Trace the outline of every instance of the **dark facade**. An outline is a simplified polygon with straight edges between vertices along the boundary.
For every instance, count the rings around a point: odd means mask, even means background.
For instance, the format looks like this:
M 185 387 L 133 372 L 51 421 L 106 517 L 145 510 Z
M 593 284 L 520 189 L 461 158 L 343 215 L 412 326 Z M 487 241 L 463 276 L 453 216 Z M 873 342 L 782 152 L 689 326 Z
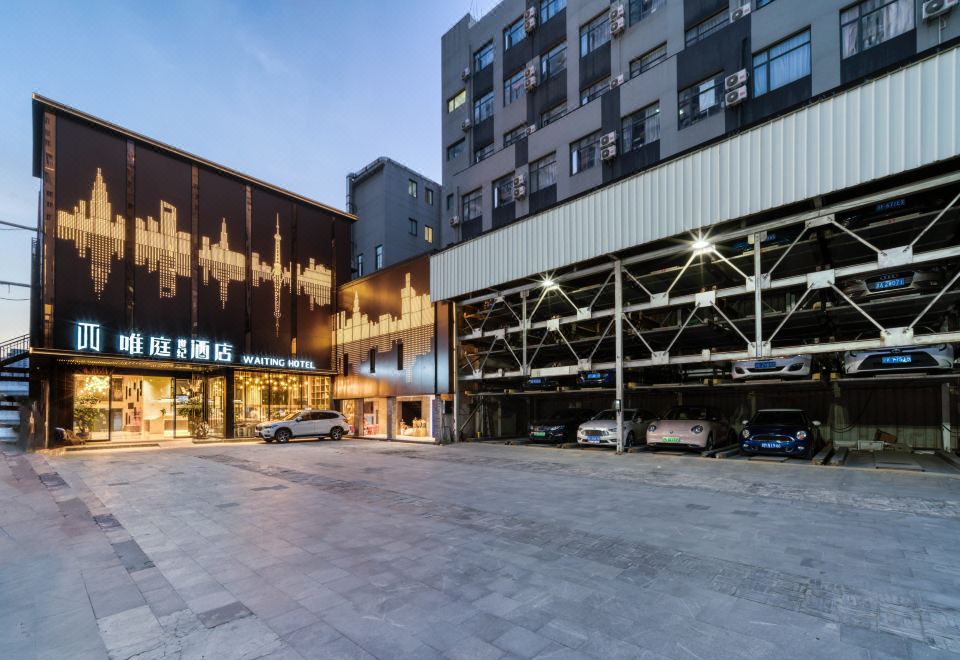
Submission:
M 356 428 L 359 435 L 416 439 L 442 439 L 450 421 L 445 413 L 452 390 L 451 307 L 448 303 L 432 303 L 429 293 L 429 255 L 423 255 L 343 285 L 338 292 L 339 309 L 334 326 L 335 356 L 338 372 L 334 385 L 334 399 Z
M 935 49 L 948 47 L 960 38 L 960 23 L 953 14 L 948 21 L 924 20 L 921 0 L 894 0 L 888 12 L 866 4 L 832 0 L 759 0 L 621 0 L 504 0 L 480 18 L 466 16 L 442 37 L 442 98 L 444 246 L 468 240 L 652 167 L 905 64 Z M 725 77 L 744 72 L 744 99 L 728 100 Z M 511 196 L 497 193 L 497 183 L 508 179 L 521 181 L 522 191 Z M 604 160 L 600 140 L 604 135 L 616 148 Z M 534 73 L 533 86 L 526 85 L 527 69 Z M 612 30 L 617 14 L 622 14 L 622 26 Z M 450 102 L 464 92 L 463 104 Z
M 35 174 L 43 180 L 42 226 L 35 293 L 41 304 L 32 329 L 36 396 L 49 429 L 61 428 L 94 440 L 152 440 L 210 434 L 225 437 L 251 435 L 255 422 L 303 407 L 329 407 L 334 370 L 331 327 L 336 284 L 349 278 L 349 235 L 352 216 L 129 132 L 56 103 L 35 96 Z

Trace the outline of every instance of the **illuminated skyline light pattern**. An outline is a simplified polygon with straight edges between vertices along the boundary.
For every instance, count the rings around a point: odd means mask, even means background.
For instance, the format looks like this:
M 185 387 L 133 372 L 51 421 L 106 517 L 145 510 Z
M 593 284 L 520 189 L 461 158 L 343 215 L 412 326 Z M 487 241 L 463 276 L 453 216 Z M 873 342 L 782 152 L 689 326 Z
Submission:
M 112 258 L 123 261 L 125 242 L 125 224 L 123 215 L 113 216 L 106 186 L 100 169 L 98 167 L 93 185 L 89 204 L 84 200 L 80 200 L 74 208 L 72 213 L 64 210 L 57 210 L 57 237 L 74 243 L 79 257 L 90 259 L 90 274 L 95 294 L 98 300 L 102 297 L 112 266 Z
M 411 285 L 411 273 L 406 273 L 405 286 L 401 291 L 401 317 L 397 318 L 389 314 L 384 314 L 376 321 L 371 321 L 366 314 L 361 313 L 359 292 L 355 293 L 352 313 L 348 319 L 346 310 L 337 314 L 333 340 L 336 347 L 337 368 L 342 371 L 345 353 L 351 366 L 357 367 L 368 359 L 370 349 L 376 348 L 378 353 L 390 351 L 398 340 L 403 344 L 403 367 L 407 383 L 413 382 L 413 367 L 417 357 L 429 354 L 432 349 L 434 310 L 428 293 L 419 295 Z
M 202 236 L 198 257 L 202 282 L 207 285 L 211 276 L 218 282 L 221 306 L 225 308 L 228 298 L 228 289 L 231 282 L 246 282 L 246 259 L 244 253 L 230 250 L 226 219 L 222 218 L 220 237 L 218 244 L 211 245 L 211 238 Z
M 81 200 L 71 212 L 59 210 L 57 216 L 57 237 L 75 243 L 79 258 L 89 258 L 94 293 L 101 298 L 111 271 L 113 257 L 122 262 L 125 251 L 125 217 L 120 214 L 114 215 L 101 169 L 98 168 L 92 188 L 90 201 Z M 160 298 L 176 297 L 177 277 L 189 278 L 191 273 L 191 233 L 177 231 L 177 207 L 161 200 L 159 221 L 148 215 L 146 220 L 135 218 L 135 265 L 147 267 L 148 272 L 160 272 Z M 297 273 L 297 295 L 308 295 L 310 309 L 331 305 L 332 271 L 310 257 L 306 269 L 299 263 L 282 263 L 278 213 L 275 226 L 273 264 L 262 262 L 259 253 L 253 252 L 251 256 L 252 285 L 257 288 L 263 283 L 273 284 L 275 331 L 278 337 L 281 316 L 281 290 L 285 287 L 292 292 L 292 271 Z M 227 306 L 229 282 L 244 282 L 246 278 L 246 259 L 244 253 L 230 250 L 226 219 L 222 218 L 219 242 L 212 245 L 210 237 L 202 236 L 198 256 L 202 282 L 207 285 L 211 276 L 218 282 L 221 307 Z
M 148 272 L 159 272 L 160 298 L 175 298 L 177 290 L 177 277 L 189 278 L 191 273 L 191 233 L 177 230 L 177 209 L 171 203 L 160 200 L 160 222 L 148 215 L 146 219 L 135 218 L 135 265 L 140 266 L 146 265 Z

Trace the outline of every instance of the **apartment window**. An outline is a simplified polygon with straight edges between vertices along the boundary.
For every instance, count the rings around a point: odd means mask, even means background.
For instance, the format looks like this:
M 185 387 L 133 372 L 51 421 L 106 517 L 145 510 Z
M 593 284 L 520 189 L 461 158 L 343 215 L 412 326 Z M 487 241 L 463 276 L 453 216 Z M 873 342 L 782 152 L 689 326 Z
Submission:
M 490 143 L 480 148 L 475 152 L 474 162 L 478 163 L 493 155 L 495 151 L 494 143 Z
M 498 180 L 494 181 L 493 185 L 494 203 L 494 208 L 498 208 L 504 205 L 512 203 L 514 199 L 513 175 L 512 174 Z
M 507 50 L 518 44 L 526 37 L 526 33 L 524 25 L 524 18 L 522 17 L 516 21 L 504 30 L 504 50 Z
M 541 0 L 540 5 L 540 23 L 544 23 L 564 9 L 566 6 L 566 0 Z
M 753 59 L 753 79 L 754 95 L 758 96 L 774 90 L 809 75 L 811 71 L 811 59 L 810 30 L 806 31 L 784 40 L 755 55 Z
M 610 78 L 604 78 L 581 91 L 581 105 L 585 105 L 590 102 L 598 98 L 605 93 L 610 90 Z
M 521 98 L 525 95 L 524 72 L 522 68 L 504 82 L 504 107 Z
M 561 118 L 568 112 L 565 104 L 561 104 L 541 114 L 540 128 L 542 128 L 556 121 Z
M 375 249 L 375 270 L 381 270 L 383 267 L 383 245 L 377 245 Z
M 411 218 L 409 221 L 409 231 L 410 235 L 414 236 L 418 236 L 418 224 L 417 220 Z
M 494 55 L 493 41 L 488 43 L 474 54 L 474 71 L 477 72 L 481 71 L 493 63 Z
M 425 188 L 425 201 L 429 206 L 433 206 L 434 202 L 434 193 L 433 189 Z
M 433 243 L 433 227 L 429 225 L 424 225 L 424 240 L 429 243 Z
M 397 341 L 396 345 L 397 371 L 403 371 L 404 367 L 404 345 L 402 341 Z
M 510 131 L 504 134 L 503 140 L 505 148 L 527 137 L 527 128 L 525 125 L 521 125 Z
M 679 128 L 685 128 L 720 110 L 724 75 L 720 73 L 712 77 L 680 91 L 678 95 L 679 115 Z
M 542 79 L 546 80 L 562 72 L 566 69 L 566 43 L 563 42 L 553 48 L 541 57 L 541 69 Z
M 493 102 L 494 96 L 493 91 L 489 92 L 479 99 L 475 101 L 474 108 L 474 122 L 477 124 L 493 115 Z
M 453 112 L 464 104 L 466 100 L 466 89 L 459 91 L 456 95 L 447 100 L 447 113 L 452 113 Z
M 458 159 L 462 154 L 465 148 L 465 141 L 466 140 L 462 139 L 447 147 L 447 160 L 452 161 Z
M 530 191 L 535 192 L 545 189 L 556 184 L 557 178 L 557 173 L 556 154 L 553 153 L 531 164 L 529 169 Z
M 368 357 L 369 371 L 372 374 L 376 372 L 376 366 L 377 350 L 374 346 L 374 348 L 369 349 Z
M 623 118 L 622 123 L 622 137 L 623 151 L 627 152 L 659 140 L 660 134 L 659 103 L 651 105 Z
M 912 0 L 867 0 L 845 10 L 840 14 L 842 57 L 847 58 L 907 32 L 915 27 L 915 8 Z
M 362 277 L 364 273 L 364 255 L 361 253 L 357 255 L 357 276 Z
M 450 211 L 454 209 L 455 196 L 452 193 L 447 195 L 446 202 L 446 211 Z
M 759 9 L 771 3 L 774 0 L 756 0 L 756 9 Z
M 650 16 L 653 13 L 666 6 L 668 0 L 630 0 L 629 5 L 629 21 L 631 25 Z
M 478 189 L 462 197 L 462 217 L 464 221 L 476 219 L 482 217 L 482 189 Z
M 609 18 L 609 10 L 598 16 L 585 25 L 580 27 L 580 56 L 583 57 L 609 42 L 611 37 Z
M 597 163 L 599 159 L 599 145 L 602 131 L 598 131 L 585 137 L 570 145 L 570 171 L 572 176 L 586 170 L 593 168 Z
M 686 31 L 686 46 L 689 46 L 724 28 L 729 22 L 729 10 L 724 10 L 696 25 Z
M 630 77 L 633 78 L 649 70 L 667 59 L 667 44 L 664 43 L 630 62 Z
M 418 186 L 417 182 L 413 180 L 408 180 L 408 195 L 414 198 L 418 198 Z

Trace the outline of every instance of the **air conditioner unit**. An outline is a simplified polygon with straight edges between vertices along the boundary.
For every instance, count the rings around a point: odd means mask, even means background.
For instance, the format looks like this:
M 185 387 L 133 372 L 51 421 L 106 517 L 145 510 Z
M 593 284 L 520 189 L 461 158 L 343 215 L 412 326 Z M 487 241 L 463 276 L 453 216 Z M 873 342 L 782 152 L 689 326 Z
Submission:
M 525 174 L 517 174 L 515 177 L 513 182 L 514 188 L 516 188 L 525 186 Z
M 531 33 L 537 28 L 537 11 L 536 7 L 529 7 L 524 14 L 524 28 L 526 33 Z
M 531 91 L 536 88 L 537 84 L 537 80 L 536 75 L 531 76 L 524 76 L 524 86 L 526 91 Z
M 730 21 L 734 22 L 742 18 L 751 13 L 751 5 L 749 2 L 739 7 L 731 13 L 730 17 Z
M 725 104 L 728 108 L 739 104 L 747 99 L 748 95 L 746 86 L 742 86 L 725 93 Z
M 461 127 L 463 131 L 468 131 L 471 129 L 472 125 L 472 120 L 469 118 L 462 120 Z
M 617 142 L 617 132 L 613 131 L 602 136 L 600 140 L 600 146 L 602 150 L 610 146 L 615 146 Z
M 611 79 L 609 85 L 611 90 L 615 89 L 624 83 L 625 79 L 623 74 L 621 74 Z
M 527 127 L 526 132 L 528 136 L 536 132 L 537 128 L 536 124 L 532 124 Z
M 617 37 L 621 35 L 625 31 L 626 25 L 625 18 L 621 16 L 621 17 L 610 21 L 610 31 L 612 36 Z
M 471 71 L 470 67 L 466 67 L 462 70 L 461 75 L 461 79 L 465 81 L 465 80 L 469 79 L 471 75 Z
M 747 81 L 748 77 L 748 73 L 746 69 L 742 69 L 734 73 L 726 76 L 724 80 L 725 91 L 730 91 L 744 85 Z
M 609 21 L 612 23 L 618 19 L 625 17 L 625 10 L 624 5 L 620 4 L 621 5 L 615 5 L 611 7 L 609 17 Z
M 455 227 L 459 225 L 460 223 L 460 217 L 457 215 L 455 215 L 451 217 L 450 216 L 449 223 L 451 227 Z
M 948 12 L 959 4 L 960 0 L 929 0 L 923 3 L 922 8 L 922 17 L 924 21 L 931 20 Z
M 614 159 L 617 155 L 617 147 L 615 142 L 606 147 L 601 149 L 601 161 L 609 161 Z
M 537 68 L 536 64 L 528 64 L 524 70 L 524 78 L 534 77 L 535 79 L 537 72 Z

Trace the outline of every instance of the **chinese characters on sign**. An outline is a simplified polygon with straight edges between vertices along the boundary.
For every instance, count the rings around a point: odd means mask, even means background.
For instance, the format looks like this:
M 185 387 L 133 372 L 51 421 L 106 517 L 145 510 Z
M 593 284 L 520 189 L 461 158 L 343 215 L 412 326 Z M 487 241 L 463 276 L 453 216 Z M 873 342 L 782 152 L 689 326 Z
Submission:
M 135 331 L 117 335 L 116 344 L 117 353 L 135 357 L 158 358 L 210 362 L 225 364 L 235 363 L 234 346 L 230 343 L 220 343 L 198 338 L 172 338 L 161 335 L 146 335 Z M 241 355 L 240 363 L 247 366 L 305 370 L 317 370 L 314 361 L 305 359 L 248 355 Z M 77 322 L 76 351 L 103 353 L 103 332 L 99 323 Z
M 232 363 L 234 359 L 234 349 L 231 343 L 217 343 L 204 339 L 189 339 L 179 338 L 175 339 L 163 336 L 146 336 L 138 331 L 117 335 L 117 352 L 128 355 L 155 358 L 171 358 L 179 360 L 206 361 L 225 363 Z M 77 323 L 76 347 L 78 351 L 102 352 L 102 331 L 100 325 L 91 323 Z

